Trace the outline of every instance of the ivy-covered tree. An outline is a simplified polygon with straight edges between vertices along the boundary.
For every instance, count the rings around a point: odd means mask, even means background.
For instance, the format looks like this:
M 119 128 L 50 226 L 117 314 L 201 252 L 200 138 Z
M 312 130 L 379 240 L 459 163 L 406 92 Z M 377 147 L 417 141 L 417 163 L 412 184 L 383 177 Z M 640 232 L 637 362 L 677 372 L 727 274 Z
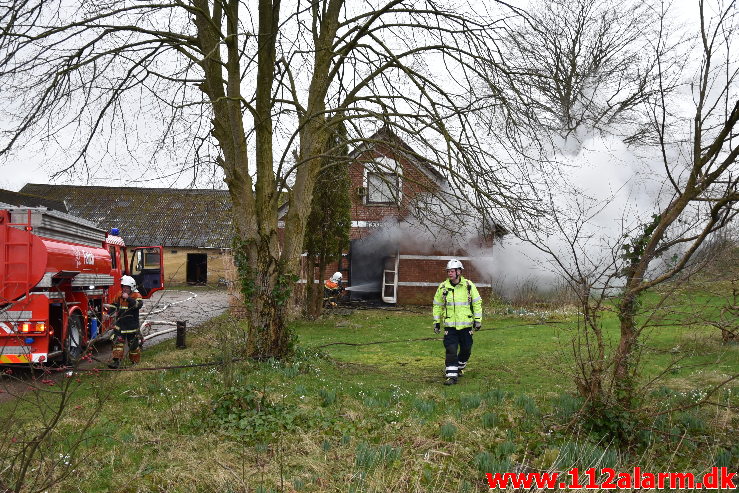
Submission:
M 306 261 L 308 266 L 306 296 L 307 294 L 306 312 L 313 317 L 320 315 L 322 306 L 323 292 L 321 277 L 327 265 L 335 258 L 340 264 L 342 252 L 349 246 L 350 218 L 351 201 L 349 196 L 350 184 L 348 169 L 349 159 L 345 128 L 342 124 L 338 132 L 334 133 L 327 144 L 323 159 L 322 167 L 318 175 L 312 198 L 311 209 L 307 222 L 304 248 L 307 253 Z M 320 283 L 315 283 L 316 277 Z

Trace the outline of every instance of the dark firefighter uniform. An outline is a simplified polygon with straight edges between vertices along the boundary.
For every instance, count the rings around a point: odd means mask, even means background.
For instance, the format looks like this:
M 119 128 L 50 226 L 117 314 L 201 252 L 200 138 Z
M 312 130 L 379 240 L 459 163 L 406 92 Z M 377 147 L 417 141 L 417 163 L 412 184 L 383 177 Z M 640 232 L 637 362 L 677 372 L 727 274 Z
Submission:
M 466 366 L 470 356 L 473 342 L 473 324 L 477 323 L 478 328 L 482 321 L 482 300 L 475 285 L 463 276 L 459 276 L 460 281 L 455 286 L 447 279 L 439 285 L 433 301 L 433 314 L 434 324 L 439 323 L 444 330 L 444 344 L 446 351 L 445 363 L 446 367 L 446 377 L 456 380 Z
M 336 306 L 337 303 L 342 293 L 343 289 L 340 281 L 336 282 L 331 279 L 327 279 L 324 284 L 324 304 L 328 306 Z
M 124 356 L 124 342 L 128 344 L 129 350 L 129 358 L 132 363 L 140 363 L 141 347 L 142 342 L 139 331 L 139 312 L 143 305 L 143 300 L 141 294 L 137 292 L 132 292 L 126 300 L 120 295 L 114 299 L 109 313 L 116 316 L 116 320 L 112 353 L 113 365 L 117 366 Z

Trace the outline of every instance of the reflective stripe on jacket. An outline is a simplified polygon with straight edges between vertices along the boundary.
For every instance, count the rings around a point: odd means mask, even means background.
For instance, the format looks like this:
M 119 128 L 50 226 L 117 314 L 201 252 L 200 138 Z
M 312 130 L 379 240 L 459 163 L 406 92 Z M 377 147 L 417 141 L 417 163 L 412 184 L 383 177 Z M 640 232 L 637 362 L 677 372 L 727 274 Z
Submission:
M 482 322 L 482 300 L 476 287 L 473 283 L 460 275 L 460 281 L 455 287 L 448 279 L 440 284 L 434 297 L 433 306 L 433 315 L 434 323 L 439 322 L 442 327 L 453 327 L 457 329 L 463 329 L 471 327 L 474 321 Z
M 137 292 L 132 292 L 127 299 L 123 299 L 119 294 L 113 301 L 114 308 L 110 310 L 117 315 L 116 326 L 122 333 L 133 333 L 139 331 L 139 311 L 143 305 L 143 300 L 141 294 Z

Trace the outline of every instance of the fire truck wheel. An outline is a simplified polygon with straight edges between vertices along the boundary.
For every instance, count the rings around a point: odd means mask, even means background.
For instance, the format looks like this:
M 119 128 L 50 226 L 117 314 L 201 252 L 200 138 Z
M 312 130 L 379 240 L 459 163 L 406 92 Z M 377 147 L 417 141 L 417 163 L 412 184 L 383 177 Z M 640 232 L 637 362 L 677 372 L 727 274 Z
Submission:
M 69 317 L 66 338 L 64 344 L 64 363 L 68 365 L 73 364 L 80 358 L 83 349 L 82 338 L 82 333 L 83 323 L 82 318 L 79 314 L 75 314 Z

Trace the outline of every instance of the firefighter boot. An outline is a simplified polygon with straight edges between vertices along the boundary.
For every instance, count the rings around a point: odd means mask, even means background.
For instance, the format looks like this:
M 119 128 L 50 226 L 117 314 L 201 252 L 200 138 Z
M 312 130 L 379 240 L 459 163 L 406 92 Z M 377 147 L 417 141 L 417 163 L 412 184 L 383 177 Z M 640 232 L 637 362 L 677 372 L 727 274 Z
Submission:
M 117 337 L 114 342 L 112 348 L 111 354 L 114 361 L 123 359 L 124 355 L 124 341 L 122 337 Z
M 134 365 L 139 363 L 140 362 L 141 354 L 141 350 L 142 349 L 138 348 L 134 350 L 129 352 L 129 358 L 132 364 Z
M 453 385 L 457 383 L 457 378 L 455 377 L 449 377 L 445 379 L 444 385 Z

